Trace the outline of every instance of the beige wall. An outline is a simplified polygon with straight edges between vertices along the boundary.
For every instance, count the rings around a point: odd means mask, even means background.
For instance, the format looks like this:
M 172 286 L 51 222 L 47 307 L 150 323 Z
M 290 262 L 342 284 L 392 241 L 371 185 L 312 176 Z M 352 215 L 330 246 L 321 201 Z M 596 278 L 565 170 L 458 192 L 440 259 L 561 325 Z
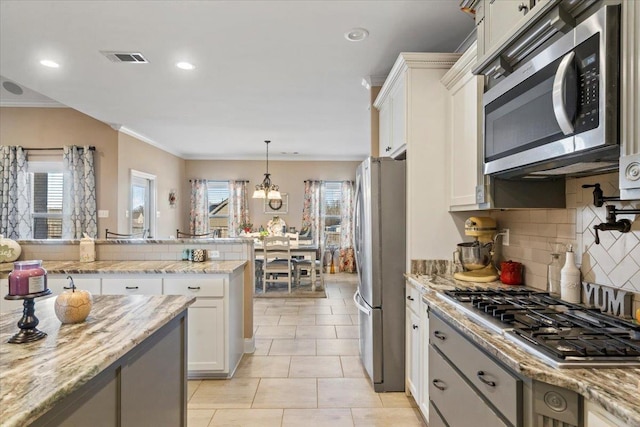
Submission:
M 134 169 L 157 176 L 157 209 L 160 213 L 157 229 L 157 237 L 167 237 L 174 234 L 176 229 L 184 222 L 182 217 L 184 210 L 180 208 L 180 189 L 184 179 L 184 160 L 127 135 L 117 132 L 109 126 L 71 108 L 0 108 L 0 145 L 20 145 L 26 148 L 39 148 L 60 147 L 71 144 L 78 145 L 92 145 L 96 147 L 95 157 L 96 179 L 97 209 L 109 211 L 108 218 L 98 218 L 98 237 L 104 237 L 105 228 L 123 233 L 129 232 L 128 221 L 124 211 L 128 209 L 130 170 Z M 32 151 L 28 154 L 30 159 L 61 159 L 61 152 Z M 168 196 L 171 189 L 178 190 L 178 203 L 173 207 L 169 207 Z
M 61 147 L 65 145 L 92 145 L 96 147 L 95 157 L 97 206 L 98 210 L 109 210 L 109 218 L 98 218 L 98 230 L 116 227 L 116 217 L 117 193 L 114 189 L 117 183 L 117 155 L 118 133 L 107 125 L 75 110 L 68 108 L 14 108 L 2 107 L 0 111 L 0 145 L 19 145 L 26 148 L 38 148 Z M 45 152 L 39 151 L 33 151 L 28 154 L 31 159 L 35 158 L 45 160 L 54 156 L 56 160 L 61 159 L 62 151 Z
M 188 193 L 181 192 L 181 184 L 185 179 L 185 161 L 178 157 L 123 133 L 118 133 L 118 164 L 117 181 L 118 195 L 117 208 L 114 213 L 117 217 L 118 232 L 129 233 L 129 218 L 125 215 L 129 208 L 131 169 L 156 176 L 156 191 L 157 203 L 156 232 L 153 237 L 160 238 L 167 238 L 175 233 L 182 223 L 188 221 L 188 210 L 186 219 L 182 218 L 186 211 L 179 206 L 186 200 L 188 205 Z M 172 208 L 168 201 L 169 194 L 172 189 L 176 190 L 177 202 Z M 104 234 L 104 228 L 99 231 Z
M 294 226 L 299 230 L 301 226 L 304 188 L 304 180 L 308 179 L 327 180 L 355 180 L 355 173 L 357 166 L 360 162 L 348 161 L 341 162 L 337 161 L 326 162 L 320 161 L 269 161 L 269 170 L 272 182 L 280 187 L 280 191 L 289 195 L 289 204 L 288 213 L 279 215 L 284 219 L 288 226 Z M 189 179 L 196 178 L 214 180 L 237 180 L 244 179 L 249 180 L 249 194 L 250 216 L 255 228 L 266 225 L 273 215 L 263 213 L 263 200 L 250 199 L 256 184 L 260 184 L 263 180 L 266 166 L 264 161 L 244 161 L 186 160 L 186 178 L 180 191 L 186 195 L 180 204 L 184 212 L 183 228 L 188 230 L 189 190 Z

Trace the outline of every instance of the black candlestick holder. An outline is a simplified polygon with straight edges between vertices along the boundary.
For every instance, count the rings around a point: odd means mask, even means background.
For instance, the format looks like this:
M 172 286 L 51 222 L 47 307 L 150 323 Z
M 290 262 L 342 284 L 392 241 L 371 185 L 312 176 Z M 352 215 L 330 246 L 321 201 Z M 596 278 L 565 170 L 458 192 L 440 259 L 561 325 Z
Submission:
M 23 305 L 23 315 L 17 324 L 20 329 L 20 331 L 11 337 L 8 341 L 8 343 L 17 343 L 19 344 L 33 342 L 42 339 L 48 335 L 44 332 L 40 331 L 36 327 L 39 323 L 39 321 L 35 315 L 35 303 L 34 298 L 50 295 L 52 290 L 48 289 L 42 292 L 35 293 L 24 295 L 6 295 L 4 298 L 8 300 L 24 300 Z

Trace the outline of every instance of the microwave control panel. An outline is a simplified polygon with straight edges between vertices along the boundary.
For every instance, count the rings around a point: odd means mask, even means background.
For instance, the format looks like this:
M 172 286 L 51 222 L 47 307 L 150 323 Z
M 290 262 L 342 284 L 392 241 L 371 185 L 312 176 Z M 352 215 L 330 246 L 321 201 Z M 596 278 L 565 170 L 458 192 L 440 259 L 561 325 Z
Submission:
M 575 48 L 575 63 L 577 71 L 577 108 L 575 122 L 575 133 L 579 133 L 599 127 L 599 101 L 600 69 L 599 46 L 598 33 Z

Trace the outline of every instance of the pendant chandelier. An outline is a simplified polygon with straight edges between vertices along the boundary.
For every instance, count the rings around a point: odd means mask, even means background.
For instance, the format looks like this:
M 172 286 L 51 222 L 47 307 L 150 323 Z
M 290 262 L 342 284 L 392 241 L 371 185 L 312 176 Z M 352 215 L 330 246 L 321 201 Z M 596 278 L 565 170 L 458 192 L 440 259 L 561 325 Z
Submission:
M 270 176 L 268 169 L 268 145 L 272 142 L 266 139 L 266 173 L 264 174 L 265 178 L 261 184 L 256 186 L 252 197 L 255 198 L 277 200 L 281 200 L 281 195 L 279 191 L 279 187 L 276 185 L 271 183 Z

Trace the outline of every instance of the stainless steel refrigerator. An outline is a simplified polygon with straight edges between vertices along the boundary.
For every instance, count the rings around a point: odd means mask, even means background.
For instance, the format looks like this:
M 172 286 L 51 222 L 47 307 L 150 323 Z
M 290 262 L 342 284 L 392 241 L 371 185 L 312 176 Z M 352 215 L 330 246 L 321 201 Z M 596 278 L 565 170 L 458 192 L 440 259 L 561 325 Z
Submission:
M 403 391 L 405 387 L 405 323 L 404 276 L 406 261 L 406 220 L 405 161 L 398 161 L 388 158 L 370 158 L 359 165 L 356 175 L 354 215 L 354 244 L 359 284 L 353 299 L 359 310 L 359 333 L 360 356 L 376 392 Z

